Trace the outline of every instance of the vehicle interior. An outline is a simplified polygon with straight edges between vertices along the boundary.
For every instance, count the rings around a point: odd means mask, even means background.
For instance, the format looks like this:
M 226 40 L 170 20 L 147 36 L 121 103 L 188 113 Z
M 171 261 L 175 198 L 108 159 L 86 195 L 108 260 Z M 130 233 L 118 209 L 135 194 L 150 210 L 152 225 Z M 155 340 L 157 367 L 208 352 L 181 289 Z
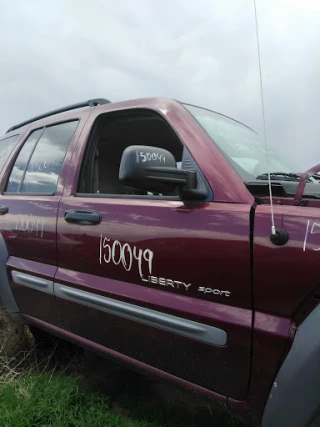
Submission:
M 176 162 L 182 162 L 183 145 L 177 136 L 164 119 L 156 113 L 144 110 L 114 115 L 110 114 L 105 114 L 99 117 L 94 128 L 87 147 L 82 166 L 80 180 L 78 189 L 78 193 L 113 194 L 129 194 L 148 195 L 149 193 L 135 189 L 129 188 L 119 181 L 119 169 L 123 151 L 129 146 L 134 145 L 142 145 L 162 148 L 168 150 L 174 155 Z

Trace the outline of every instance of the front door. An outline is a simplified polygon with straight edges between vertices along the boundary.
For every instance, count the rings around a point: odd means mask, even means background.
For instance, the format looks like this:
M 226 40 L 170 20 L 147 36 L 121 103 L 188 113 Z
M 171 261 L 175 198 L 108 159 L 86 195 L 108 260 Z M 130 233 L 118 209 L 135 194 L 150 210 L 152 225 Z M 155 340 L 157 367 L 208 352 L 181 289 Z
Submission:
M 206 202 L 194 205 L 186 205 L 176 196 L 132 194 L 116 180 L 123 148 L 138 140 L 140 145 L 156 145 L 174 152 L 177 162 L 182 161 L 184 146 L 171 132 L 167 123 L 156 115 L 127 113 L 119 118 L 105 116 L 95 134 L 95 149 L 90 148 L 90 141 L 83 146 L 84 160 L 80 177 L 76 187 L 61 198 L 58 217 L 58 269 L 55 280 L 55 291 L 64 328 L 93 342 L 201 386 L 238 399 L 244 399 L 247 390 L 249 377 L 252 310 L 251 303 L 249 230 L 250 205 L 235 205 L 230 210 L 230 204 Z M 81 183 L 84 178 L 88 184 Z

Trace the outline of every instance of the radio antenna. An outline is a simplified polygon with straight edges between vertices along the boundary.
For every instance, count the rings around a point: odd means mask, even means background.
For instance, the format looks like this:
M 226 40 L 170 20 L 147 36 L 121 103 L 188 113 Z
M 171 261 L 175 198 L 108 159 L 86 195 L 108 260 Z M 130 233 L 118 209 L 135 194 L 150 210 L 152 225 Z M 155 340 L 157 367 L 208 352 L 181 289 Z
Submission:
M 261 104 L 263 121 L 264 137 L 265 148 L 267 168 L 270 205 L 271 217 L 271 230 L 270 239 L 273 244 L 280 246 L 285 245 L 289 239 L 289 235 L 287 231 L 283 229 L 275 227 L 274 214 L 273 202 L 271 180 L 269 166 L 269 155 L 266 129 L 265 110 L 262 73 L 260 51 L 259 30 L 257 13 L 256 0 L 253 0 L 254 2 L 256 34 L 257 48 L 259 69 L 260 83 Z
M 266 126 L 265 114 L 264 97 L 263 86 L 262 73 L 261 64 L 260 49 L 259 32 L 257 12 L 256 4 L 256 0 L 254 0 L 255 21 L 256 31 L 256 40 L 257 44 L 258 62 L 259 67 L 260 85 L 260 90 L 261 100 L 262 114 L 263 122 L 264 138 L 266 158 L 267 168 L 268 179 L 269 193 L 270 200 L 271 220 L 271 234 L 275 236 L 276 232 L 274 218 L 273 200 L 272 195 L 272 190 L 270 174 L 269 165 L 269 157 L 267 137 Z

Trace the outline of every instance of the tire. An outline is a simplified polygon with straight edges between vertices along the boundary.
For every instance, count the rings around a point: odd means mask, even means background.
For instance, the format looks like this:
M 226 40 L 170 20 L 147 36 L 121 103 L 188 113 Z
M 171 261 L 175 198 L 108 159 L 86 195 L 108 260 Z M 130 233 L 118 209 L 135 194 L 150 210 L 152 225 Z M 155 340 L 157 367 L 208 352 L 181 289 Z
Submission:
M 13 320 L 5 309 L 3 305 L 0 300 L 0 357 L 12 357 L 21 351 L 29 350 L 30 345 L 27 333 L 26 327 L 17 323 Z

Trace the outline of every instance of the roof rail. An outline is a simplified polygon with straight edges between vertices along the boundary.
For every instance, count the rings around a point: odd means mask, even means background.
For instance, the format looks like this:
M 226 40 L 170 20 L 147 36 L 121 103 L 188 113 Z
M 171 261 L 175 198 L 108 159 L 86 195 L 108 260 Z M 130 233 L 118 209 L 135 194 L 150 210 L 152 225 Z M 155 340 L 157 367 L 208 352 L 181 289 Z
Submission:
M 54 115 L 72 110 L 89 106 L 90 107 L 111 103 L 112 102 L 108 100 L 103 98 L 95 98 L 97 99 L 93 99 L 75 104 L 70 105 L 59 109 L 53 110 L 20 123 L 9 128 L 6 133 L 10 132 L 21 127 L 31 123 L 38 120 Z

